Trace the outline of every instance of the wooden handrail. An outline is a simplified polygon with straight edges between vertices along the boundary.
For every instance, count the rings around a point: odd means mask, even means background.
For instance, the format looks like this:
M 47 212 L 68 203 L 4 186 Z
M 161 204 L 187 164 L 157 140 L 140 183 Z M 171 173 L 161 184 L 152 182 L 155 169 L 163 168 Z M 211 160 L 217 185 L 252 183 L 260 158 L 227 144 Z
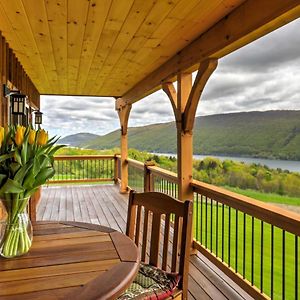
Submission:
M 245 291 L 251 295 L 254 299 L 260 300 L 271 299 L 265 294 L 261 293 L 259 289 L 245 278 L 242 277 L 239 273 L 235 272 L 235 270 L 230 267 L 219 258 L 209 251 L 198 242 L 195 240 L 193 240 L 192 245 L 192 247 L 200 252 L 211 262 L 215 265 L 237 284 Z
M 163 178 L 168 180 L 169 181 L 177 184 L 178 182 L 178 178 L 176 173 L 166 170 L 156 166 L 147 166 L 147 167 L 153 175 L 155 175 Z
M 253 199 L 224 189 L 213 185 L 193 180 L 191 184 L 192 184 L 194 191 L 211 199 L 215 200 L 261 220 L 294 234 L 300 237 L 300 215 L 296 213 L 280 208 L 276 206 Z
M 144 170 L 144 163 L 141 162 L 133 159 L 128 158 L 127 160 L 126 160 L 129 165 L 141 170 Z
M 115 155 L 59 155 L 54 157 L 54 160 L 97 160 L 114 159 L 115 157 Z

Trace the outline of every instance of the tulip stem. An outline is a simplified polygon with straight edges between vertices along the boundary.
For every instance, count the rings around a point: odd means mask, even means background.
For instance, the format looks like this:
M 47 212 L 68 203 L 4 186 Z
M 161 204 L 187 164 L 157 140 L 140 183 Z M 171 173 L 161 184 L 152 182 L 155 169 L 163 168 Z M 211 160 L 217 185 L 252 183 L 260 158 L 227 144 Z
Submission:
M 26 210 L 29 198 L 21 199 L 14 195 L 14 200 L 6 200 L 7 204 L 12 202 L 11 209 L 10 211 L 6 204 L 8 215 L 8 222 L 3 241 L 2 239 L 1 252 L 2 256 L 8 258 L 27 253 L 29 251 L 32 241 L 31 237 L 29 236 L 30 232 L 28 232 L 29 219 Z

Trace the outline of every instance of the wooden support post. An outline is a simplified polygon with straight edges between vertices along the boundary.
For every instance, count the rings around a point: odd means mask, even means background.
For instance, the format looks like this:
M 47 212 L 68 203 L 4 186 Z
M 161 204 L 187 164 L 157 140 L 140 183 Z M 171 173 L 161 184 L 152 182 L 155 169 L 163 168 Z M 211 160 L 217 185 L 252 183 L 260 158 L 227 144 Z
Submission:
M 177 157 L 178 179 L 178 198 L 183 201 L 188 199 L 193 201 L 193 192 L 192 188 L 190 184 L 192 180 L 192 169 L 193 147 L 193 136 L 192 131 L 185 132 L 183 127 L 184 117 L 184 110 L 190 93 L 192 88 L 192 74 L 179 73 L 177 79 L 177 99 L 178 121 L 176 122 L 177 128 Z
M 121 150 L 121 181 L 120 192 L 123 193 L 127 193 L 128 181 L 128 165 L 127 161 L 128 155 L 128 121 L 131 108 L 131 105 L 128 105 L 122 101 L 122 98 L 120 98 L 116 100 L 116 109 L 118 112 L 120 122 L 121 130 L 121 142 L 120 146 Z
M 155 163 L 152 161 L 146 161 L 144 164 L 144 192 L 150 192 L 154 191 L 154 183 L 153 179 L 154 179 L 152 174 L 148 167 L 151 166 L 155 166 Z
M 217 59 L 209 59 L 204 61 L 200 64 L 194 84 L 192 84 L 192 73 L 179 73 L 177 76 L 177 93 L 172 83 L 163 83 L 162 88 L 170 99 L 176 120 L 177 134 L 177 157 L 178 179 L 179 190 L 178 194 L 178 198 L 183 201 L 188 199 L 193 201 L 193 191 L 191 186 L 193 162 L 193 127 L 198 103 L 205 85 L 210 76 L 217 67 Z

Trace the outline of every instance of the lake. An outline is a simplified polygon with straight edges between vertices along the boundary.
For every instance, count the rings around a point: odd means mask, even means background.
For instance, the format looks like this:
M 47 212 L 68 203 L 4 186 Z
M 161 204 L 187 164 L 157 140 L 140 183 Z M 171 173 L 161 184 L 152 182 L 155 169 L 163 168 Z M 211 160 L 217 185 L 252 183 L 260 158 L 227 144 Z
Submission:
M 283 170 L 288 170 L 292 172 L 299 172 L 300 174 L 300 161 L 281 160 L 265 159 L 261 158 L 239 157 L 224 156 L 208 155 L 193 155 L 194 159 L 203 159 L 207 157 L 213 157 L 217 158 L 221 160 L 231 160 L 240 162 L 244 162 L 249 164 L 254 163 L 268 166 L 270 168 L 275 169 L 280 168 Z M 153 153 L 153 154 L 169 156 L 177 156 L 176 154 L 166 153 Z

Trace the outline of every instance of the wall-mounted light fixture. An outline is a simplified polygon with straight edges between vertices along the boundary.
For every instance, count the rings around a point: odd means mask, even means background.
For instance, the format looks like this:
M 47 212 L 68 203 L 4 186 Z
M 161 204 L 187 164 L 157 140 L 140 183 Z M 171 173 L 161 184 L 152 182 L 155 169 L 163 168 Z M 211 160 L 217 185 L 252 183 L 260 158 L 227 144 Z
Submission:
M 35 124 L 39 125 L 42 124 L 42 117 L 43 113 L 39 111 L 35 111 Z
M 19 115 L 25 115 L 26 113 L 26 100 L 27 96 L 18 92 L 14 93 L 12 93 L 10 94 L 10 98 L 11 104 L 12 114 Z
M 5 85 L 3 86 L 4 96 L 9 96 L 11 104 L 11 113 L 15 115 L 25 115 L 26 113 L 26 100 L 27 96 L 23 94 L 21 94 L 19 90 L 11 90 Z

